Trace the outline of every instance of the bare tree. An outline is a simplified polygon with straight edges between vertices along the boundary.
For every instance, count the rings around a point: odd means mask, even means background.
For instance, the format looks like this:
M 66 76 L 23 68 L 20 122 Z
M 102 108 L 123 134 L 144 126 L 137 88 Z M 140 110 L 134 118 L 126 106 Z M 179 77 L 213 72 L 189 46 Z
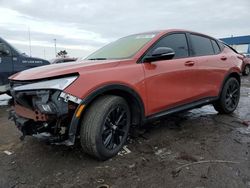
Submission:
M 60 57 L 65 58 L 67 55 L 68 54 L 66 50 L 62 50 L 57 53 L 57 57 Z

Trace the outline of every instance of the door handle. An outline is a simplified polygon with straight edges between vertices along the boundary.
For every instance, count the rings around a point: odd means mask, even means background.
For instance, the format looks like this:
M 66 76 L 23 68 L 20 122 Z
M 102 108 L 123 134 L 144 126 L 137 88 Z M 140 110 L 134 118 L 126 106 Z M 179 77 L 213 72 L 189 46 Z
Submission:
M 196 63 L 192 61 L 187 61 L 186 63 L 185 61 L 185 66 L 192 66 Z
M 244 56 L 237 56 L 238 59 L 243 60 L 244 60 Z
M 222 60 L 224 61 L 228 59 L 227 58 L 226 56 L 222 56 L 221 59 Z

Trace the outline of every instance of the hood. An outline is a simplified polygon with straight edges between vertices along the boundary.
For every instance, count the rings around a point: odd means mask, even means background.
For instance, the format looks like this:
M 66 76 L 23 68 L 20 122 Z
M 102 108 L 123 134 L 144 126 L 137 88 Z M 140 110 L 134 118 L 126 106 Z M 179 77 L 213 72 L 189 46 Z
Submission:
M 83 71 L 87 71 L 94 70 L 99 68 L 100 69 L 111 67 L 118 65 L 120 61 L 114 60 L 105 60 L 101 61 L 100 60 L 96 61 L 90 61 L 72 62 L 59 64 L 55 64 L 38 67 L 29 69 L 15 74 L 8 78 L 11 80 L 23 81 L 36 80 L 47 78 L 57 77 L 60 76 L 70 74 L 79 73 L 79 74 Z

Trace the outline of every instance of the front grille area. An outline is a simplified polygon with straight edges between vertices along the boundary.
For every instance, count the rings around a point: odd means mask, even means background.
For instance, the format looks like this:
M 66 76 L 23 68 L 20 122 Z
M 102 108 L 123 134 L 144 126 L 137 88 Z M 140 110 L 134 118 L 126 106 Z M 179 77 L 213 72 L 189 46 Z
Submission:
M 28 84 L 32 84 L 37 82 L 37 80 L 27 81 L 21 81 L 11 80 L 10 83 L 11 88 L 10 92 L 13 98 L 11 103 L 12 109 L 10 112 L 10 117 L 15 123 L 18 128 L 23 134 L 23 136 L 30 135 L 38 135 L 42 133 L 48 133 L 52 136 L 49 137 L 55 142 L 59 142 L 68 139 L 69 126 L 71 122 L 73 116 L 78 104 L 73 102 L 64 100 L 60 95 L 62 91 L 54 89 L 44 89 L 22 90 L 15 90 L 14 88 L 19 86 L 23 86 Z

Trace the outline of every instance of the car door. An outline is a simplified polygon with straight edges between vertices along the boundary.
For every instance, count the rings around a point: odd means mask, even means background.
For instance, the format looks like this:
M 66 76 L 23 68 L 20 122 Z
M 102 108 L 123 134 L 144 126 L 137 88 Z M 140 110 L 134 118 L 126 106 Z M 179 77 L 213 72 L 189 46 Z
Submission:
M 0 93 L 3 92 L 5 92 L 6 88 L 6 87 L 8 84 L 9 83 L 8 78 L 13 72 L 13 67 L 12 52 L 10 48 L 4 43 L 0 41 L 0 49 L 1 47 L 0 54 Z
M 158 41 L 147 53 L 144 57 L 150 56 L 153 50 L 159 47 L 167 47 L 171 48 L 175 51 L 175 55 L 173 59 L 169 60 L 163 60 L 152 62 L 144 63 L 145 77 L 147 97 L 148 113 L 152 114 L 193 101 L 196 97 L 200 95 L 200 92 L 198 88 L 197 83 L 199 79 L 199 74 L 197 65 L 195 63 L 194 58 L 189 58 L 189 50 L 187 38 L 185 33 L 173 33 L 165 36 Z
M 192 55 L 196 60 L 196 64 L 199 69 L 199 81 L 200 94 L 202 98 L 209 97 L 215 97 L 217 96 L 220 89 L 220 87 L 225 75 L 228 64 L 226 55 L 221 54 L 220 48 L 215 40 L 209 37 L 193 33 L 190 33 L 189 37 L 192 48 Z

